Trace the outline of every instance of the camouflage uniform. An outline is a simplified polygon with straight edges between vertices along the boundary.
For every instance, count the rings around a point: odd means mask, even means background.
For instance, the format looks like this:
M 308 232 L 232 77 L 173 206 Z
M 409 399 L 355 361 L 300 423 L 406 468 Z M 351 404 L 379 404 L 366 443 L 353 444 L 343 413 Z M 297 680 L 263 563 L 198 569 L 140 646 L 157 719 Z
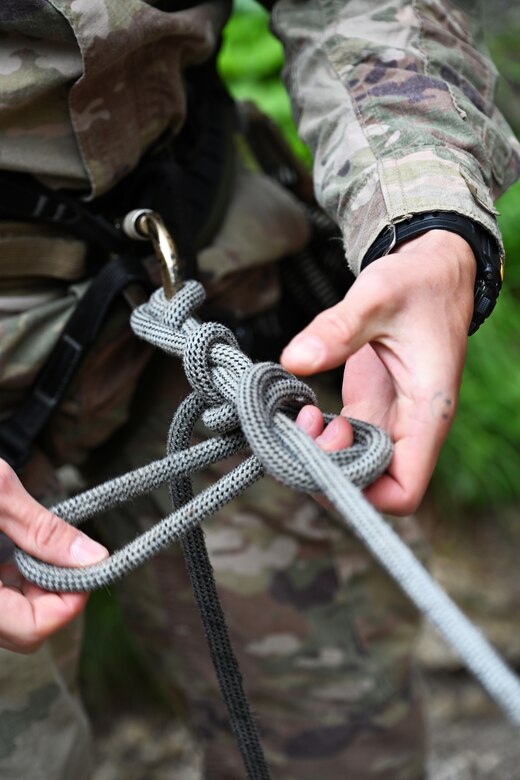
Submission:
M 424 736 L 412 656 L 418 621 L 414 610 L 355 541 L 317 505 L 266 480 L 206 524 L 207 539 L 226 612 L 275 777 L 285 780 L 343 777 L 417 780 L 424 776 Z M 479 221 L 498 237 L 491 197 L 512 182 L 520 167 L 519 147 L 493 105 L 495 72 L 470 31 L 475 28 L 473 3 L 442 0 L 322 2 L 279 0 L 273 12 L 273 27 L 287 44 L 287 79 L 301 133 L 313 150 L 316 195 L 343 229 L 348 261 L 356 272 L 365 251 L 383 227 L 422 210 L 453 210 Z M 183 69 L 207 60 L 213 53 L 228 12 L 226 3 L 208 2 L 185 8 L 186 3 L 107 0 L 16 0 L 0 9 L 1 166 L 34 173 L 50 183 L 104 193 L 137 163 L 144 150 L 168 125 L 178 130 L 184 119 Z M 123 307 L 108 322 L 24 474 L 26 485 L 41 501 L 55 500 L 62 490 L 54 465 L 72 461 L 93 481 L 161 456 L 171 409 L 186 389 L 179 369 L 131 339 Z M 89 778 L 88 728 L 74 686 L 81 626 L 71 626 L 30 657 L 1 652 L 0 775 L 4 778 Z M 205 778 L 233 780 L 244 775 L 230 739 L 178 550 L 172 550 L 121 583 L 117 590 L 142 655 L 165 689 L 184 691 L 206 749 Z M 0 226 L 1 328 L 0 409 L 9 410 L 27 387 L 83 287 L 84 246 L 52 229 L 4 223 Z M 277 292 L 275 260 L 299 248 L 308 233 L 297 203 L 247 166 L 238 169 L 235 196 L 215 242 L 200 255 L 201 267 L 215 306 L 246 314 L 270 304 Z M 169 510 L 168 496 L 162 491 L 111 513 L 98 528 L 102 540 L 116 546 Z M 423 557 L 426 549 L 412 519 L 396 520 L 399 531 Z M 323 407 L 336 407 L 327 389 L 321 387 Z M 221 469 L 197 478 L 200 487 Z

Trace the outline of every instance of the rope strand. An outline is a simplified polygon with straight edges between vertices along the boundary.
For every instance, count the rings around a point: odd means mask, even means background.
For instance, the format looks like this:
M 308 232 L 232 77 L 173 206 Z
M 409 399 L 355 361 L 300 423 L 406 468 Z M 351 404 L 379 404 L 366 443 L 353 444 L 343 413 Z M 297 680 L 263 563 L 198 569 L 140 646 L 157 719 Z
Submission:
M 99 564 L 80 569 L 62 568 L 43 563 L 18 550 L 15 557 L 23 576 L 48 590 L 67 591 L 91 590 L 118 579 L 173 541 L 189 535 L 185 550 L 200 533 L 194 530 L 202 521 L 267 472 L 293 488 L 311 493 L 321 492 L 332 502 L 346 523 L 443 636 L 511 720 L 520 727 L 520 682 L 476 627 L 472 625 L 379 514 L 366 502 L 360 490 L 384 472 L 391 458 L 392 445 L 385 433 L 373 426 L 352 419 L 355 445 L 341 452 L 325 453 L 292 422 L 301 405 L 316 402 L 312 390 L 274 363 L 253 364 L 240 350 L 231 332 L 219 324 L 202 324 L 192 315 L 204 300 L 203 286 L 191 280 L 168 302 L 160 290 L 132 314 L 132 326 L 137 335 L 169 353 L 182 357 L 194 392 L 178 411 L 172 423 L 172 431 L 183 430 L 183 435 L 172 435 L 172 452 L 166 457 L 53 507 L 54 511 L 75 525 L 90 516 L 169 480 L 176 510 L 147 532 Z M 189 473 L 249 446 L 254 454 L 196 498 L 191 497 Z M 197 410 L 205 424 L 218 434 L 202 444 L 187 449 L 189 436 L 178 414 L 185 415 L 188 408 Z M 187 554 L 194 564 L 197 554 Z M 249 774 L 250 778 L 269 776 Z

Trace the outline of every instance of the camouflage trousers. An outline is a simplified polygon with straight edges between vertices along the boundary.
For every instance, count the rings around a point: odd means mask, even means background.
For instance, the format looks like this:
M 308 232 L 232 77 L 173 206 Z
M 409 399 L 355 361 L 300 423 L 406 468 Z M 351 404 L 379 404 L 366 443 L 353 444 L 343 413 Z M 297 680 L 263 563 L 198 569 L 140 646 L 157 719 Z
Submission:
M 419 780 L 423 775 L 423 722 L 412 653 L 419 620 L 413 608 L 340 523 L 309 498 L 266 478 L 205 523 L 207 542 L 234 643 L 274 777 L 280 780 L 352 777 L 358 780 Z M 147 664 L 166 691 L 182 689 L 190 705 L 192 726 L 204 745 L 205 778 L 227 780 L 243 778 L 243 770 L 228 727 L 179 549 L 172 548 L 122 582 L 116 589 L 129 628 Z M 0 677 L 0 776 L 5 780 L 83 780 L 89 777 L 89 727 L 77 694 L 75 679 L 82 627 L 73 624 L 29 657 L 1 650 Z M 162 456 L 171 411 L 185 393 L 185 381 L 176 362 L 157 356 L 148 363 L 122 429 L 86 459 L 77 454 L 91 446 L 96 416 L 108 409 L 106 363 L 132 337 L 110 325 L 74 386 L 47 439 L 48 450 L 83 462 L 90 478 L 98 480 Z M 168 491 L 159 491 L 109 513 L 96 527 L 100 538 L 111 548 L 119 546 L 170 510 Z M 24 474 L 28 489 L 47 504 L 63 492 L 46 452 L 38 451 Z M 397 529 L 421 553 L 424 545 L 412 520 L 396 520 Z M 337 408 L 337 396 L 323 384 L 317 388 L 324 407 Z M 200 489 L 224 471 L 221 464 L 195 480 Z M 146 348 L 135 348 L 134 361 L 145 360 Z M 110 389 L 119 399 L 125 395 L 115 386 Z
M 337 779 L 419 780 L 423 775 L 424 744 L 420 697 L 414 670 L 413 648 L 419 625 L 415 610 L 336 518 L 327 514 L 312 498 L 293 492 L 266 478 L 203 525 L 230 630 L 274 777 L 278 780 Z M 188 388 L 179 365 L 138 342 L 128 327 L 128 308 L 122 304 L 109 319 L 46 431 L 22 477 L 29 492 L 47 505 L 64 496 L 56 464 L 74 464 L 89 482 L 97 482 L 163 456 L 170 416 Z M 191 725 L 204 748 L 205 780 L 237 780 L 245 775 L 228 726 L 179 548 L 173 547 L 114 588 L 136 647 L 158 685 L 178 701 L 180 689 L 189 705 Z M 60 633 L 29 657 L 0 650 L 0 777 L 5 780 L 85 780 L 91 776 L 89 728 L 77 690 L 77 665 L 83 630 L 78 622 Z M 14 406 L 34 377 L 84 283 L 49 280 L 17 279 L 23 260 L 30 274 L 35 261 L 54 270 L 57 260 L 80 275 L 85 247 L 38 226 L 0 224 L 0 329 L 0 413 Z M 211 293 L 211 317 L 229 311 L 241 318 L 269 308 L 277 297 L 277 258 L 295 252 L 308 235 L 308 226 L 297 205 L 265 177 L 241 171 L 237 183 L 237 193 L 216 242 L 199 256 L 200 272 Z M 117 548 L 170 511 L 168 491 L 163 489 L 110 512 L 95 525 L 98 536 L 110 549 Z M 398 530 L 421 556 L 426 548 L 412 519 L 395 520 Z M 339 394 L 321 381 L 316 388 L 324 409 L 339 409 Z M 226 462 L 195 478 L 195 489 L 201 489 L 231 465 Z

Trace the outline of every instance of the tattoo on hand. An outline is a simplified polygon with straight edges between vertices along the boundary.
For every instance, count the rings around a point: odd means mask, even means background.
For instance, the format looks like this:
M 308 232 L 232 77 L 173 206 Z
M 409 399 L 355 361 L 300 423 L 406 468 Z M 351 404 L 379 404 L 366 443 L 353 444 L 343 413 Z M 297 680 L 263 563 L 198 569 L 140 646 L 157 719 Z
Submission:
M 450 420 L 452 416 L 452 409 L 453 403 L 452 399 L 446 396 L 442 391 L 438 391 L 433 395 L 431 402 L 431 411 L 434 419 L 442 419 L 446 421 Z

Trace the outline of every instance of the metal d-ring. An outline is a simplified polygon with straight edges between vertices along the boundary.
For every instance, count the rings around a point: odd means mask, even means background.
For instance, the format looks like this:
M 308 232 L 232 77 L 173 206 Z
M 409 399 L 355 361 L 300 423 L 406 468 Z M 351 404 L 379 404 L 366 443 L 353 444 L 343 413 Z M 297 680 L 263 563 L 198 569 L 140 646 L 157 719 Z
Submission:
M 151 241 L 156 255 L 161 265 L 161 273 L 165 297 L 169 299 L 182 287 L 181 263 L 176 245 L 160 214 L 150 209 L 138 209 L 128 213 L 125 217 L 123 223 L 123 229 L 129 237 L 140 240 L 147 239 Z

